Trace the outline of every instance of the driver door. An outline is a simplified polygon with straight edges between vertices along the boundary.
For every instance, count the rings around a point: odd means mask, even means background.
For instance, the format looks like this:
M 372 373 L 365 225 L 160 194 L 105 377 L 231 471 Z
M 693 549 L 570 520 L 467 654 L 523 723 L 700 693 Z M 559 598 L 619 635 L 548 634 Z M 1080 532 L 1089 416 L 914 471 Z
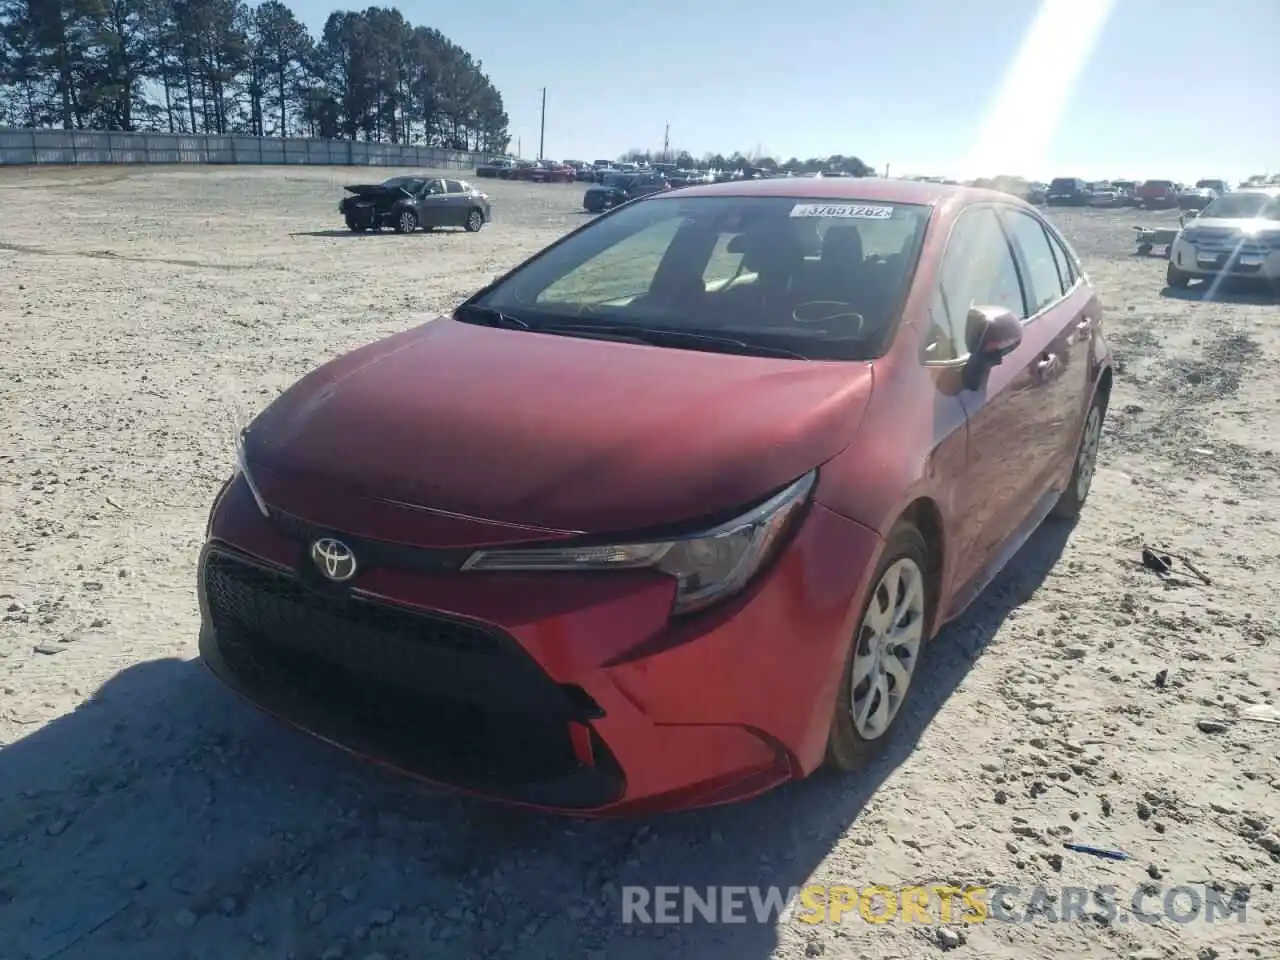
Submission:
M 984 584 L 1035 508 L 1033 503 L 1058 453 L 1057 406 L 1052 399 L 1054 380 L 1046 374 L 1045 357 L 1057 332 L 1047 324 L 1026 321 L 1030 313 L 1013 247 L 993 205 L 972 206 L 958 218 L 947 244 L 931 313 L 937 336 L 927 355 L 929 362 L 953 366 L 965 362 L 973 345 L 967 342 L 966 317 L 971 306 L 1005 307 L 1024 321 L 1022 344 L 991 370 L 978 390 L 960 389 L 957 395 L 968 423 L 968 451 L 961 481 L 952 499 L 957 520 L 954 544 L 956 586 L 977 589 Z
M 448 225 L 448 201 L 444 181 L 440 179 L 427 180 L 422 189 L 418 205 L 420 225 L 427 228 L 432 228 Z

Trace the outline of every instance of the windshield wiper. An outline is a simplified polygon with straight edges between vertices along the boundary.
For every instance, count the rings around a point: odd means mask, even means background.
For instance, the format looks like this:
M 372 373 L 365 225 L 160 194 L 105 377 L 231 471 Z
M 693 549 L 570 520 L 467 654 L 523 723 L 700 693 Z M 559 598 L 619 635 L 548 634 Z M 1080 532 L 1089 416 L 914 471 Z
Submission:
M 463 304 L 455 308 L 454 312 L 455 318 L 464 313 L 469 315 L 476 321 L 488 326 L 503 328 L 529 330 L 531 326 L 523 320 L 505 313 L 500 310 L 475 304 L 467 305 Z M 463 320 L 463 322 L 474 322 L 471 320 Z
M 535 328 L 537 332 L 626 340 L 656 346 L 703 348 L 734 354 L 802 360 L 810 359 L 802 354 L 782 348 L 699 332 L 618 324 L 573 323 L 569 324 L 540 324 Z

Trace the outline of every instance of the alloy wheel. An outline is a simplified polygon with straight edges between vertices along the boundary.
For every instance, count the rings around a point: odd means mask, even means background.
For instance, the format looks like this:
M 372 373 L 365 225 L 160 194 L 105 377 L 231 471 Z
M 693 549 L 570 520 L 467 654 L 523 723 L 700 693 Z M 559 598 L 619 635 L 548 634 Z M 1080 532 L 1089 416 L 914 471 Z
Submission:
M 399 222 L 399 226 L 400 232 L 405 233 L 413 232 L 416 227 L 416 218 L 410 211 L 405 211 L 400 215 Z
M 859 631 L 851 677 L 850 714 L 856 732 L 863 740 L 874 740 L 884 735 L 897 715 L 912 680 L 924 634 L 926 589 L 923 571 L 913 559 L 904 556 L 889 566 L 876 585 Z
M 1102 417 L 1100 405 L 1094 403 L 1089 412 L 1078 456 L 1077 467 L 1076 494 L 1077 501 L 1083 503 L 1089 492 L 1095 471 L 1102 427 Z
M 472 211 L 468 217 L 466 227 L 471 232 L 478 232 L 483 225 L 483 219 L 481 215 L 478 211 Z

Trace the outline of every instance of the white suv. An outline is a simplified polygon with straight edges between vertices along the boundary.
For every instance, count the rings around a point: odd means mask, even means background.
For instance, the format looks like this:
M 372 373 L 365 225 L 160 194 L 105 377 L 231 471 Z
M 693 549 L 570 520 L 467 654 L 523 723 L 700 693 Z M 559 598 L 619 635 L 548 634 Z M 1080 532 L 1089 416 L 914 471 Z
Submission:
M 1171 246 L 1166 280 L 1170 287 L 1185 288 L 1192 279 L 1210 279 L 1222 276 L 1265 280 L 1274 285 L 1280 284 L 1280 185 L 1266 187 L 1244 188 L 1221 195 L 1208 204 L 1199 214 L 1184 218 L 1184 225 Z

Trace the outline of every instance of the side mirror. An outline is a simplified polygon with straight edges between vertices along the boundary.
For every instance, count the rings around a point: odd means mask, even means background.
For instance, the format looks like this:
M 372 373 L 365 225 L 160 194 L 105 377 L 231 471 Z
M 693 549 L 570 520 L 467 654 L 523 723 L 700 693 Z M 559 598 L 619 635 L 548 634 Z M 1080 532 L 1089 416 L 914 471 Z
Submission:
M 965 369 L 965 388 L 975 390 L 981 386 L 990 368 L 1000 365 L 1005 357 L 1017 349 L 1022 343 L 1022 323 L 1008 308 L 992 306 L 974 306 L 968 313 L 966 319 L 966 339 L 970 354 L 970 359 Z

